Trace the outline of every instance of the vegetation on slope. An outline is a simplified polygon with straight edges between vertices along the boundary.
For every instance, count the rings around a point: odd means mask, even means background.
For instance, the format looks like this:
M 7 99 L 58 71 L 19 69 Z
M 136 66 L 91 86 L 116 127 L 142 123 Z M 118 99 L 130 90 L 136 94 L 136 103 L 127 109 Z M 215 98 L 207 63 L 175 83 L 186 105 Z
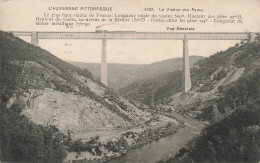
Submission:
M 1 60 L 1 87 L 2 85 L 1 94 L 2 98 L 6 101 L 12 96 L 14 92 L 19 94 L 23 93 L 21 91 L 28 89 L 39 89 L 50 88 L 61 92 L 78 94 L 83 96 L 87 96 L 100 103 L 128 121 L 132 120 L 128 116 L 128 115 L 121 112 L 115 105 L 121 105 L 121 103 L 116 103 L 120 100 L 116 100 L 114 104 L 111 104 L 105 101 L 102 97 L 98 95 L 93 92 L 78 79 L 75 76 L 75 74 L 79 75 L 98 83 L 98 84 L 107 89 L 100 81 L 95 81 L 93 78 L 91 73 L 87 70 L 83 70 L 77 67 L 63 61 L 53 55 L 47 51 L 42 49 L 39 47 L 32 46 L 31 44 L 27 43 L 20 39 L 13 36 L 12 34 L 0 31 L 0 40 L 1 52 L 0 56 Z M 108 91 L 110 97 L 118 98 L 115 94 L 111 94 L 111 91 Z
M 191 69 L 191 73 L 192 85 L 194 87 L 198 87 L 203 84 L 199 91 L 202 92 L 212 89 L 213 84 L 210 81 L 210 76 L 215 72 L 218 70 L 221 70 L 213 76 L 213 80 L 218 81 L 219 81 L 225 77 L 229 71 L 230 68 L 245 68 L 245 73 L 249 71 L 254 67 L 257 66 L 252 63 L 260 59 L 259 58 L 259 53 L 260 49 L 259 42 L 256 42 L 252 43 L 244 43 L 239 46 L 231 47 L 225 51 L 222 51 L 217 53 L 213 55 L 208 58 L 201 60 L 196 63 L 194 68 Z M 259 36 L 256 38 L 260 38 Z
M 217 91 L 223 95 L 217 100 L 213 101 L 211 105 L 203 109 L 201 113 L 197 117 L 198 119 L 212 122 L 209 126 L 204 129 L 200 135 L 189 142 L 184 148 L 180 149 L 178 154 L 173 158 L 166 162 L 260 162 L 260 103 L 259 99 L 260 87 L 260 68 L 259 64 L 260 46 L 259 37 L 256 38 L 259 40 L 250 44 L 246 43 L 239 47 L 231 48 L 226 52 L 220 53 L 212 57 L 219 61 L 215 64 L 211 63 L 212 67 L 222 65 L 223 67 L 228 66 L 226 62 L 221 62 L 225 57 L 229 62 L 232 55 L 229 51 L 236 53 L 238 49 L 241 53 L 234 60 L 233 66 L 241 67 L 245 68 L 245 72 L 242 77 L 236 81 L 224 86 L 220 86 Z M 202 74 L 207 77 L 210 73 L 209 70 L 204 70 Z M 206 61 L 202 61 L 205 65 L 209 64 L 210 60 Z M 227 54 L 229 58 L 228 58 L 222 54 Z M 199 65 L 203 65 L 202 63 L 198 63 Z
M 223 96 L 216 101 L 213 102 L 209 107 L 203 108 L 201 114 L 197 115 L 197 117 L 196 118 L 200 120 L 212 122 L 212 123 L 220 120 L 224 117 L 228 116 L 231 112 L 242 106 L 246 105 L 255 101 L 260 98 L 259 97 L 260 90 L 259 86 L 260 80 L 260 71 L 259 67 L 258 69 L 254 70 L 249 74 L 248 74 L 241 78 L 237 81 L 230 84 L 226 86 L 219 87 L 219 92 L 223 93 Z
M 190 142 L 186 147 L 179 150 L 179 154 L 173 159 L 168 160 L 167 162 L 219 162 L 260 162 L 260 132 L 259 128 L 260 124 L 260 101 L 258 101 L 253 104 L 249 104 L 245 106 L 241 106 L 229 116 L 220 121 L 213 124 L 203 130 L 201 135 Z
M 1 87 L 2 85 L 1 94 L 6 101 L 10 96 L 14 90 L 33 88 L 37 89 L 52 88 L 64 92 L 76 92 L 75 86 L 81 89 L 78 93 L 85 95 L 91 95 L 91 93 L 86 86 L 84 87 L 73 77 L 71 72 L 74 71 L 82 75 L 92 79 L 91 73 L 86 70 L 82 70 L 63 61 L 52 55 L 48 52 L 38 47 L 32 46 L 31 44 L 27 43 L 20 39 L 15 37 L 11 34 L 4 32 L 0 31 L 0 38 L 1 52 L 0 56 L 1 60 Z M 19 65 L 13 64 L 16 62 L 20 62 L 20 64 L 24 65 L 26 61 L 36 62 L 38 65 L 28 69 L 22 69 Z M 49 77 L 49 70 L 51 70 L 53 74 L 57 76 L 56 78 Z
M 203 130 L 201 135 L 190 142 L 186 147 L 181 149 L 176 157 L 168 162 L 199 162 L 216 161 L 236 162 L 240 161 L 249 162 L 256 162 L 260 161 L 260 104 L 259 97 L 260 89 L 259 85 L 260 81 L 260 72 L 258 68 L 257 71 L 240 79 L 236 82 L 229 85 L 223 90 L 224 94 L 224 97 L 215 102 L 215 109 L 213 112 L 205 111 L 197 117 L 200 119 L 212 121 L 212 124 Z
M 6 106 L 3 102 L 1 106 L 0 131 L 0 140 L 1 152 L 0 156 L 1 161 L 5 161 L 34 162 L 62 162 L 62 160 L 66 155 L 65 145 L 62 143 L 66 140 L 66 136 L 59 132 L 58 129 L 53 126 L 49 126 L 45 127 L 33 123 L 25 116 L 20 114 L 23 108 L 23 106 L 16 104 L 10 108 L 6 108 Z
M 139 101 L 144 104 L 147 105 L 155 105 L 159 100 L 169 96 L 171 95 L 173 90 L 177 92 L 181 91 L 181 84 L 182 86 L 181 79 L 181 71 L 173 71 L 175 72 L 165 74 L 140 81 L 135 82 L 131 84 L 124 88 L 120 89 L 120 93 L 125 97 L 133 101 Z
M 100 104 L 111 110 L 127 121 L 132 121 L 127 114 L 121 111 L 120 109 L 127 110 L 127 106 L 120 100 L 118 95 L 104 86 L 100 82 L 96 85 L 104 89 L 106 97 L 113 99 L 113 102 L 107 102 L 104 98 L 92 91 L 90 89 L 84 82 L 80 81 L 77 77 L 82 77 L 87 82 L 86 80 L 93 80 L 92 84 L 96 82 L 92 77 L 90 72 L 69 64 L 59 59 L 45 50 L 27 43 L 20 39 L 13 36 L 12 34 L 0 31 L 0 69 L 1 75 L 0 84 L 1 88 L 0 93 L 0 99 L 1 105 L 0 112 L 1 116 L 0 123 L 1 134 L 0 141 L 0 161 L 43 162 L 61 162 L 66 155 L 66 150 L 72 148 L 67 137 L 59 132 L 57 128 L 51 126 L 43 127 L 44 126 L 34 124 L 30 119 L 21 113 L 26 107 L 22 105 L 25 101 L 17 101 L 13 103 L 9 101 L 11 97 L 17 97 L 21 96 L 29 89 L 43 89 L 48 88 L 62 92 L 74 94 L 91 98 Z

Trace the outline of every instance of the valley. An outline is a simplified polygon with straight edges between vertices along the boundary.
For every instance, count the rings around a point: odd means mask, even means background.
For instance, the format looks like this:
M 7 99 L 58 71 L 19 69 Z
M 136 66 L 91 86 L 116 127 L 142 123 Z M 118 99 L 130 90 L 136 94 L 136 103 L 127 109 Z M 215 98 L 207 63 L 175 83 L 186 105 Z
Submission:
M 159 76 L 160 74 L 164 74 L 175 71 L 176 70 L 181 69 L 182 65 L 182 58 L 172 58 L 174 59 L 164 60 L 159 62 L 155 62 L 150 64 L 124 64 L 112 63 L 108 63 L 108 85 L 115 90 L 119 90 L 124 87 L 134 82 L 153 77 Z M 73 62 L 70 63 L 81 68 L 82 69 L 87 69 L 92 73 L 94 78 L 99 79 L 100 77 L 100 64 L 96 63 Z M 203 57 L 199 56 L 190 56 L 190 66 L 191 66 L 199 60 L 203 59 Z
M 4 139 L 1 139 L 1 147 L 4 149 L 2 154 L 3 160 L 29 161 L 36 160 L 43 162 L 50 160 L 62 160 L 65 162 L 85 160 L 107 160 L 114 157 L 118 157 L 127 151 L 141 146 L 154 140 L 171 134 L 183 127 L 182 122 L 176 120 L 159 114 L 152 113 L 139 109 L 123 97 L 111 89 L 103 85 L 97 80 L 93 78 L 91 73 L 87 70 L 83 70 L 67 63 L 54 56 L 45 50 L 31 45 L 15 37 L 8 33 L 1 32 L 1 70 L 1 87 L 1 96 L 3 103 L 1 103 L 1 128 Z M 33 152 L 44 151 L 44 148 L 50 148 L 56 152 L 44 153 L 38 155 Z M 30 132 L 22 130 L 20 124 L 33 125 L 33 128 L 27 128 Z M 14 142 L 21 144 L 24 148 L 19 149 L 9 144 Z M 17 128 L 21 129 L 12 136 L 13 128 Z M 30 139 L 37 140 L 36 143 Z M 21 136 L 21 140 L 16 138 Z M 49 143 L 46 144 L 47 139 Z
M 79 62 L 69 63 L 63 61 L 45 50 L 25 42 L 9 33 L 0 31 L 1 57 L 1 132 L 1 161 L 28 162 L 105 162 L 109 163 L 134 162 L 154 163 L 159 162 L 232 162 L 247 161 L 252 162 L 259 161 L 260 131 L 259 87 L 260 79 L 260 48 L 259 35 L 255 36 L 257 40 L 251 43 L 244 41 L 224 51 L 218 52 L 207 58 L 196 56 L 190 56 L 191 75 L 192 89 L 188 92 L 182 92 L 182 58 L 176 58 L 146 65 L 108 64 L 108 87 L 101 83 L 99 79 L 100 71 L 99 65 Z

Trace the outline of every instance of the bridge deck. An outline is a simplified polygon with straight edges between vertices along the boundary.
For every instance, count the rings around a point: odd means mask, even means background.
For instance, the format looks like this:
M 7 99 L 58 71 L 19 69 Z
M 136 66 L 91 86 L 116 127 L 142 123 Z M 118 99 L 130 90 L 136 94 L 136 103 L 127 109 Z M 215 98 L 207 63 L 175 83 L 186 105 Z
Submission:
M 38 39 L 105 39 L 143 39 L 164 40 L 185 40 L 183 39 L 192 40 L 239 40 L 250 39 L 250 37 L 249 33 L 229 33 L 231 32 L 223 33 L 188 33 L 166 32 L 136 32 L 128 31 L 130 32 L 124 31 L 109 31 L 101 32 L 97 31 L 99 32 L 36 32 L 38 36 Z M 33 32 L 12 32 L 16 36 L 31 36 Z

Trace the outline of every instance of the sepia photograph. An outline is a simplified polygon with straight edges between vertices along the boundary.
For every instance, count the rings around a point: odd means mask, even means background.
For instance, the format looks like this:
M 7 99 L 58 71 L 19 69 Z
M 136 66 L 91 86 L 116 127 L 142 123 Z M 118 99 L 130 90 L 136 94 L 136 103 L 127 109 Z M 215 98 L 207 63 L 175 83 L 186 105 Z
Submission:
M 153 0 L 149 1 L 139 0 L 125 1 L 110 0 L 0 0 L 0 162 L 31 163 L 260 163 L 260 9 L 260 0 Z

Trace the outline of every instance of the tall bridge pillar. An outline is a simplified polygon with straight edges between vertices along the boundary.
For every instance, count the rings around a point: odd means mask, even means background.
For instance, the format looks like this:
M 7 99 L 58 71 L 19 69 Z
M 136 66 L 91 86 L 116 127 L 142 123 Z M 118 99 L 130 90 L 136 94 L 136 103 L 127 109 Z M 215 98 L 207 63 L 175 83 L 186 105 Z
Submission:
M 250 36 L 249 42 L 252 43 L 255 39 L 255 33 L 252 33 L 251 31 Z
M 185 36 L 183 42 L 183 62 L 182 83 L 182 88 L 184 92 L 188 92 L 191 88 L 191 84 L 190 69 L 189 61 L 188 46 L 188 41 Z
M 32 32 L 31 38 L 31 42 L 33 45 L 38 46 L 38 33 L 36 32 Z
M 107 80 L 107 68 L 106 53 L 106 39 L 102 39 L 102 49 L 101 64 L 101 82 L 105 85 L 107 86 L 108 85 Z

